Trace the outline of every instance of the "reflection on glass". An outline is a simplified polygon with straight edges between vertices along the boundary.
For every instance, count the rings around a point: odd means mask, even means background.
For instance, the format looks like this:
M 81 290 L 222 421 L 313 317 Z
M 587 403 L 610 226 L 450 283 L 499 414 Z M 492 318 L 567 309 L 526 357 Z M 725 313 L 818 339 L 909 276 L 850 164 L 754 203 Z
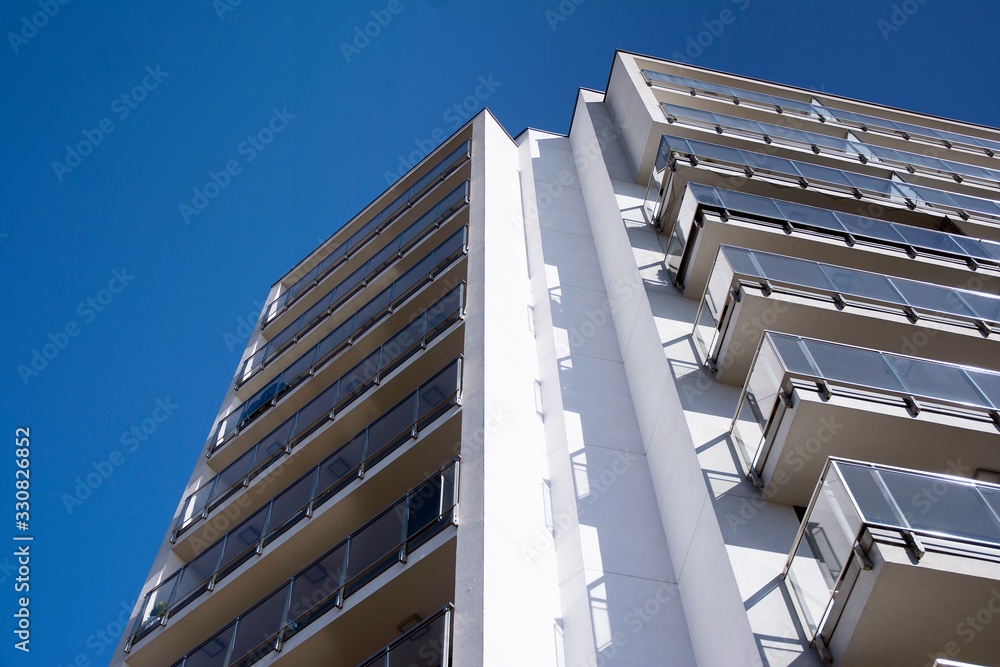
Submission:
M 801 620 L 813 636 L 820 632 L 824 616 L 830 608 L 835 590 L 848 595 L 851 587 L 841 583 L 851 565 L 855 546 L 866 527 L 894 531 L 934 540 L 938 548 L 947 548 L 950 541 L 962 550 L 969 544 L 1000 550 L 1000 518 L 993 503 L 1000 492 L 1000 486 L 952 477 L 912 471 L 871 464 L 831 459 L 817 487 L 789 557 L 786 578 L 795 597 Z
M 963 411 L 987 412 L 1000 409 L 1000 373 L 981 369 L 895 354 L 773 332 L 766 332 L 762 339 L 739 401 L 731 432 L 748 466 L 760 473 L 768 451 L 762 450 L 766 432 L 774 426 L 771 422 L 777 408 L 782 388 L 790 378 L 816 383 L 822 382 L 912 398 L 945 407 L 953 406 Z

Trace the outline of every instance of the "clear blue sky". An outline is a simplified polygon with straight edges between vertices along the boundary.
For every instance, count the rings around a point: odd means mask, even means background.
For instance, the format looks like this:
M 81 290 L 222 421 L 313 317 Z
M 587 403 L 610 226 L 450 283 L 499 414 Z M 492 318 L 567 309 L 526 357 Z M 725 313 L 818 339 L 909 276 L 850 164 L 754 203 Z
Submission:
M 665 57 L 694 55 L 695 64 L 974 122 L 1000 126 L 994 51 L 1000 6 L 993 2 L 855 0 L 821 3 L 792 0 L 720 0 L 697 2 L 573 0 L 487 2 L 448 0 L 310 2 L 179 0 L 164 3 L 9 0 L 0 4 L 0 73 L 3 81 L 0 243 L 4 313 L 0 339 L 0 434 L 0 665 L 31 665 L 108 664 L 121 606 L 132 607 L 236 366 L 245 336 L 241 321 L 255 318 L 271 283 L 384 189 L 401 159 L 459 123 L 455 109 L 487 79 L 493 89 L 484 101 L 513 136 L 527 126 L 566 132 L 577 87 L 604 89 L 615 48 Z M 31 427 L 31 655 L 13 650 L 13 565 L 15 436 L 17 426 Z M 198 214 L 185 217 L 179 209 L 232 160 L 239 169 Z M 375 38 L 345 47 L 374 12 L 386 23 Z M 688 51 L 725 8 L 737 19 Z M 273 120 L 280 129 L 268 145 L 241 144 Z

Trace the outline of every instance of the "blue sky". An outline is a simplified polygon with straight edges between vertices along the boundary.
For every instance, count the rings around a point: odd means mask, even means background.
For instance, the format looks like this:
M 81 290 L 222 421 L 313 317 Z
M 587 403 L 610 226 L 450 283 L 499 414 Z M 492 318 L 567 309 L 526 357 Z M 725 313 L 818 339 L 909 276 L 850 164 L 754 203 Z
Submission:
M 989 125 L 1000 125 L 994 67 L 999 5 L 992 2 L 847 0 L 830 4 L 788 0 L 721 0 L 698 2 L 572 0 L 488 2 L 431 0 L 284 3 L 260 0 L 180 0 L 164 3 L 9 0 L 0 5 L 0 75 L 3 81 L 0 252 L 5 313 L 0 334 L 0 433 L 0 633 L 0 665 L 107 665 L 120 629 L 116 619 L 136 598 L 232 376 L 247 333 L 271 284 L 385 188 L 394 173 L 486 104 L 513 136 L 527 126 L 566 132 L 577 87 L 604 89 L 615 48 L 688 60 L 704 66 Z M 31 428 L 31 654 L 13 649 L 15 599 L 13 565 L 15 428 Z M 374 38 L 356 38 L 367 22 L 382 19 Z M 730 25 L 718 22 L 725 9 L 736 18 Z

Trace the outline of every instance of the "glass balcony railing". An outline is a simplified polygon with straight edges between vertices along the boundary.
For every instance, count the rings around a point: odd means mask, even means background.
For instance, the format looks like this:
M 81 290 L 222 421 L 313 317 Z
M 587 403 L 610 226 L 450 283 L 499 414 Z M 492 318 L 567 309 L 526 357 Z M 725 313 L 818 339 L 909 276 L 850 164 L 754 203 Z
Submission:
M 465 162 L 470 156 L 470 141 L 466 141 L 451 153 L 446 156 L 425 175 L 374 216 L 360 229 L 353 234 L 267 305 L 263 322 L 264 327 L 376 236 L 380 234 L 406 210 L 412 207 Z M 403 235 L 414 233 L 408 230 Z
M 706 358 L 711 359 L 718 342 L 723 312 L 731 296 L 730 290 L 738 288 L 741 282 L 761 287 L 766 293 L 777 292 L 818 296 L 842 308 L 848 305 L 899 313 L 914 322 L 923 319 L 974 328 L 984 335 L 988 335 L 1000 326 L 1000 297 L 992 295 L 938 285 L 769 253 L 721 245 L 696 317 L 693 336 Z
M 963 163 L 866 144 L 849 132 L 846 139 L 780 125 L 759 122 L 749 119 L 666 103 L 661 103 L 661 107 L 669 123 L 682 122 L 709 129 L 721 134 L 732 134 L 761 140 L 768 144 L 776 142 L 809 149 L 816 154 L 828 153 L 849 159 L 856 159 L 865 164 L 871 162 L 882 163 L 891 168 L 903 168 L 912 173 L 919 171 L 933 175 L 949 177 L 959 182 L 970 179 L 993 188 L 1000 187 L 1000 171 Z
M 686 158 L 693 167 L 703 162 L 748 177 L 763 174 L 805 188 L 817 186 L 857 198 L 868 197 L 889 203 L 903 205 L 913 210 L 943 215 L 954 214 L 967 221 L 973 216 L 984 218 L 994 224 L 1000 219 L 1000 203 L 992 200 L 955 193 L 909 183 L 897 173 L 890 172 L 891 178 L 883 178 L 705 142 L 663 135 L 657 159 L 657 166 L 662 162 L 673 169 L 680 157 Z
M 990 140 L 950 131 L 939 130 L 911 123 L 899 122 L 868 115 L 849 112 L 817 103 L 808 103 L 777 96 L 644 69 L 642 72 L 648 84 L 666 87 L 688 93 L 693 96 L 699 95 L 726 100 L 738 105 L 746 102 L 772 110 L 780 114 L 786 112 L 824 122 L 830 118 L 863 131 L 873 127 L 908 140 L 913 136 L 940 143 L 948 149 L 956 145 L 983 152 L 992 158 L 1000 149 L 1000 141 Z
M 340 471 L 345 478 L 351 477 L 358 465 L 357 474 L 361 474 L 377 460 L 399 445 L 394 437 L 405 431 L 414 435 L 450 407 L 458 403 L 461 390 L 461 360 L 457 359 L 349 441 L 333 455 L 344 458 L 330 473 Z M 292 453 L 294 446 L 308 435 L 332 420 L 329 408 L 316 411 L 316 419 L 310 424 L 304 424 L 302 429 L 290 433 L 282 430 L 264 439 L 186 498 L 183 510 L 171 538 L 172 542 L 201 521 L 208 518 L 211 512 L 265 471 L 277 460 Z M 414 422 L 400 422 L 409 414 L 414 414 Z M 355 456 L 362 457 L 352 466 Z
M 844 238 L 851 245 L 859 242 L 882 246 L 888 246 L 926 254 L 957 259 L 974 267 L 981 263 L 1000 267 L 1000 243 L 857 215 L 718 188 L 690 182 L 688 188 L 699 204 L 709 209 L 719 211 L 725 218 L 733 215 L 745 217 L 750 216 L 781 224 L 788 223 L 795 229 L 828 232 Z
M 449 604 L 433 615 L 426 619 L 368 659 L 358 665 L 358 667 L 411 667 L 418 665 L 425 667 L 451 667 L 451 643 L 453 606 Z
M 174 663 L 172 667 L 246 667 L 264 658 L 330 610 L 343 607 L 345 600 L 397 563 L 406 563 L 407 555 L 457 521 L 459 463 L 457 459 L 404 496 L 260 601 L 206 641 Z
M 464 254 L 466 240 L 464 227 L 452 235 L 361 308 L 348 320 L 351 333 L 358 333 L 371 325 L 391 308 L 401 303 L 448 266 Z M 370 276 L 342 294 L 336 289 L 307 312 L 252 354 L 243 364 L 237 376 L 239 384 L 243 384 L 270 364 L 305 335 L 329 316 L 352 295 L 361 290 L 374 276 Z M 347 335 L 347 328 L 339 330 L 339 335 Z
M 792 547 L 784 570 L 801 622 L 812 637 L 826 635 L 835 596 L 842 606 L 850 594 L 860 569 L 872 569 L 866 555 L 874 530 L 901 539 L 918 559 L 929 549 L 974 557 L 978 554 L 1000 554 L 1000 486 L 967 479 L 831 458 L 820 479 Z M 851 565 L 855 558 L 862 562 L 861 567 Z
M 218 583 L 301 521 L 305 519 L 353 482 L 364 478 L 367 471 L 406 442 L 412 439 L 460 400 L 460 374 L 457 361 L 430 380 L 420 389 L 388 410 L 378 419 L 359 433 L 220 539 L 208 546 L 194 559 L 147 593 L 128 643 L 133 645 L 204 594 L 215 589 Z
M 279 402 L 287 393 L 313 376 L 318 369 L 353 343 L 352 333 L 358 329 L 355 318 L 351 318 L 285 369 L 269 383 L 231 411 L 216 424 L 215 437 L 211 439 L 210 453 L 219 449 Z M 461 284 L 418 315 L 407 325 L 392 336 L 345 377 L 356 377 L 360 369 L 371 368 L 384 374 L 422 348 L 461 317 L 463 290 Z
M 741 394 L 730 430 L 750 470 L 759 472 L 768 453 L 763 444 L 777 405 L 788 392 L 790 382 L 804 382 L 825 392 L 861 393 L 867 396 L 874 394 L 895 398 L 912 410 L 933 406 L 935 410 L 960 416 L 975 415 L 1000 424 L 1000 372 L 991 371 L 773 332 L 765 332 L 751 367 L 751 371 Z

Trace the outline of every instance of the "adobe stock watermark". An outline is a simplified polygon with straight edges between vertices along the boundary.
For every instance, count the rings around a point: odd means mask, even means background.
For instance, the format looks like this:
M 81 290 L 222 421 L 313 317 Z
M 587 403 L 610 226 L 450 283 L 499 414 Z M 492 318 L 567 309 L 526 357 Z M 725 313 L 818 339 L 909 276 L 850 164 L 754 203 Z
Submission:
M 738 15 L 732 9 L 726 8 L 721 10 L 715 19 L 701 21 L 704 29 L 693 35 L 689 35 L 686 40 L 684 51 L 675 51 L 669 58 L 682 63 L 690 64 L 699 58 L 723 35 L 727 28 L 736 22 Z M 751 6 L 751 0 L 730 0 L 740 12 L 746 11 Z
M 122 293 L 135 277 L 125 267 L 111 272 L 111 277 L 106 286 L 77 304 L 75 312 L 79 319 L 70 319 L 58 330 L 47 334 L 48 341 L 39 348 L 32 348 L 30 359 L 27 364 L 19 364 L 16 369 L 24 386 L 28 386 L 31 380 L 39 376 L 69 345 L 71 340 L 82 333 L 83 327 L 93 322 L 99 314 L 105 311 L 118 295 Z
M 224 21 L 227 13 L 231 13 L 242 4 L 243 0 L 213 0 L 212 6 L 215 11 L 220 22 Z
M 222 339 L 229 353 L 242 349 L 254 331 L 262 309 L 265 305 L 259 301 L 254 301 L 250 310 L 246 315 L 235 318 L 236 326 L 232 332 L 227 331 L 222 334 Z
M 103 143 L 105 137 L 116 130 L 116 126 L 111 117 L 104 117 L 92 128 L 86 128 L 81 131 L 82 138 L 74 144 L 65 146 L 65 155 L 62 162 L 55 160 L 50 164 L 57 181 L 61 183 L 65 175 L 71 173 L 82 164 L 84 159 L 93 153 L 96 147 Z M 146 66 L 144 75 L 140 81 L 128 91 L 114 98 L 109 105 L 109 110 L 120 121 L 124 121 L 147 98 L 148 94 L 158 88 L 169 73 L 162 70 L 158 63 L 155 67 Z
M 882 18 L 877 21 L 876 25 L 884 41 L 888 42 L 892 34 L 897 31 L 910 20 L 911 17 L 915 15 L 928 0 L 903 0 L 903 2 L 891 5 L 891 9 L 888 20 Z
M 415 149 L 406 155 L 399 154 L 396 172 L 387 171 L 383 172 L 387 185 L 391 185 L 404 175 L 425 157 L 431 153 L 438 145 L 482 109 L 484 103 L 502 85 L 502 81 L 496 81 L 492 74 L 477 76 L 477 84 L 470 94 L 446 108 L 441 117 L 446 126 L 433 129 L 426 138 L 414 140 Z
M 78 653 L 65 667 L 91 667 L 95 664 L 91 658 L 97 658 L 109 651 L 113 651 L 123 633 L 128 627 L 128 622 L 131 618 L 132 604 L 127 601 L 121 601 L 119 608 L 119 612 L 113 619 L 102 626 L 94 629 L 85 640 L 85 647 L 90 651 Z M 61 662 L 57 667 L 64 667 Z
M 553 8 L 545 9 L 544 16 L 552 31 L 556 31 L 560 25 L 569 19 L 576 11 L 578 7 L 584 4 L 587 0 L 562 0 Z
M 369 11 L 370 19 L 361 24 L 354 25 L 352 40 L 340 42 L 339 47 L 343 56 L 348 64 L 371 44 L 373 40 L 379 37 L 387 27 L 391 24 L 395 17 L 402 13 L 406 7 L 401 0 L 389 0 L 383 8 Z
M 297 116 L 288 111 L 287 106 L 283 106 L 281 110 L 275 107 L 267 123 L 254 133 L 250 134 L 236 146 L 235 151 L 243 160 L 242 165 L 239 159 L 229 159 L 218 172 L 210 170 L 208 174 L 208 180 L 200 187 L 193 188 L 191 202 L 182 202 L 177 206 L 185 224 L 190 224 L 191 218 L 200 215 L 231 183 L 233 178 L 243 172 L 243 165 L 253 162 L 274 140 L 276 136 L 286 130 L 290 123 Z
M 1000 590 L 993 588 L 990 592 L 990 596 L 978 610 L 968 615 L 956 625 L 954 632 L 957 637 L 962 639 L 964 644 L 969 645 L 982 633 L 988 630 L 995 619 L 1000 618 Z M 962 646 L 958 641 L 953 640 L 946 643 L 941 651 L 936 654 L 928 653 L 929 662 L 925 663 L 925 667 L 931 667 L 937 659 L 955 659 L 962 653 Z M 995 627 L 991 632 L 996 632 Z
M 7 37 L 15 54 L 19 53 L 20 49 L 38 34 L 60 11 L 62 6 L 68 5 L 71 0 L 38 0 L 37 5 L 42 10 L 29 15 L 22 16 L 19 32 L 8 31 Z
M 76 477 L 72 493 L 64 492 L 60 498 L 69 516 L 87 500 L 126 462 L 128 455 L 133 454 L 157 432 L 162 424 L 168 420 L 180 406 L 167 397 L 155 399 L 154 407 L 147 417 L 132 425 L 129 430 L 123 432 L 119 439 L 123 449 L 114 449 L 104 458 L 91 462 L 91 469 L 83 477 Z

